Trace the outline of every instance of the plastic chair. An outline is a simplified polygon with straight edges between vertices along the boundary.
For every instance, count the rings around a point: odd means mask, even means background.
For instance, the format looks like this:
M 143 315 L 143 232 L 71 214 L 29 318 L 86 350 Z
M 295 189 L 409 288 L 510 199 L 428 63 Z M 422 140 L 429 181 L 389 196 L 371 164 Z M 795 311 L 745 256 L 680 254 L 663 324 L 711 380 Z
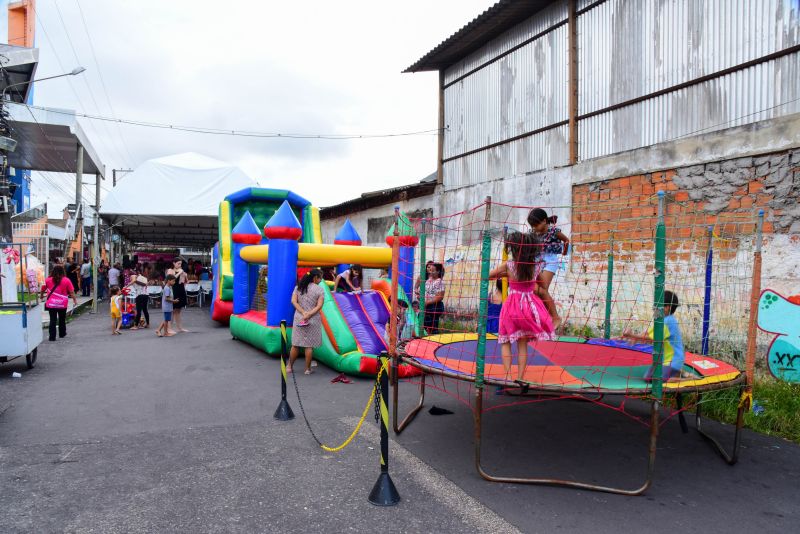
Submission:
M 163 290 L 161 286 L 152 285 L 147 287 L 147 294 L 149 298 L 150 305 L 154 307 L 161 307 L 161 301 Z
M 191 306 L 192 300 L 198 306 L 200 306 L 200 287 L 199 283 L 195 282 L 185 284 L 185 289 L 187 300 L 187 307 Z

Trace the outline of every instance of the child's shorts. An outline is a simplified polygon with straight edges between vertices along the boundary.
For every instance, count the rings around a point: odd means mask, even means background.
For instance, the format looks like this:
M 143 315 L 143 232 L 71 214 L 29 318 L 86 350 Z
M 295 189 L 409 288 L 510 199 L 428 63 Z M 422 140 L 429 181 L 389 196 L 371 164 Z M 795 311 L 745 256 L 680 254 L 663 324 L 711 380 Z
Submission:
M 111 314 L 111 318 L 114 319 L 120 319 L 121 317 L 121 313 L 117 312 L 117 313 L 112 312 Z
M 168 321 L 167 322 L 171 321 L 173 312 L 169 311 L 165 311 L 164 313 L 163 311 L 164 317 L 164 321 Z
M 544 271 L 548 271 L 555 274 L 559 270 L 560 262 L 560 255 L 551 253 L 546 253 L 542 255 L 544 263 L 542 270 Z

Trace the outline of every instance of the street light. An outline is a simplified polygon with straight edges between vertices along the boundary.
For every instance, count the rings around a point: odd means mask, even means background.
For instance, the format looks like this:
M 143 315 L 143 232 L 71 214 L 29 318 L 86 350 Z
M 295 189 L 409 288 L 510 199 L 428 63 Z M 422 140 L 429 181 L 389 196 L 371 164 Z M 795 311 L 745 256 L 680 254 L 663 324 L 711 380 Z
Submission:
M 9 136 L 8 117 L 6 110 L 4 109 L 7 91 L 12 88 L 61 77 L 78 75 L 85 71 L 84 67 L 78 66 L 68 73 L 15 83 L 5 86 L 0 94 L 0 193 L 0 240 L 11 241 L 11 228 L 10 211 L 8 207 L 8 199 L 9 195 L 7 171 L 8 165 L 7 155 L 16 149 L 17 141 Z M 5 69 L 0 64 L 0 73 Z
M 47 80 L 68 76 L 74 76 L 80 74 L 86 70 L 83 66 L 79 66 L 70 71 L 70 72 L 42 78 L 20 82 L 12 84 L 5 86 L 1 93 L 0 98 L 4 103 L 7 90 L 14 87 L 19 86 L 25 85 Z

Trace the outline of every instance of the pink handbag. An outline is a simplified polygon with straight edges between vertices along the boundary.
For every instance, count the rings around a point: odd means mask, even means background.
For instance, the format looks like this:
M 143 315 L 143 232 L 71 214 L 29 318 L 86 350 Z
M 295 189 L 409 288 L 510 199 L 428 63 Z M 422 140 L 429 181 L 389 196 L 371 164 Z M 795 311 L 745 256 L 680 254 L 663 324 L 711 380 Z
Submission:
M 45 303 L 45 307 L 49 309 L 67 309 L 69 300 L 68 297 L 55 292 L 56 287 L 54 287 L 47 298 Z

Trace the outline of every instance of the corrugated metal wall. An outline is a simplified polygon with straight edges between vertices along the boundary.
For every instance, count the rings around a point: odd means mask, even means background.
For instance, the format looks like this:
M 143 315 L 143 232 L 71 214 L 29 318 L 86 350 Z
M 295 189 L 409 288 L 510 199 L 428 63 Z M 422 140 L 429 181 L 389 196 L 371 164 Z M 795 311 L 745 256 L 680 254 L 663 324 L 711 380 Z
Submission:
M 608 0 L 578 16 L 579 74 L 579 116 L 699 78 L 800 44 L 800 3 L 795 0 Z M 465 77 L 470 71 L 567 18 L 567 1 L 561 1 L 524 22 L 446 71 L 444 160 L 444 181 L 449 189 L 568 163 L 567 128 L 563 126 L 484 150 L 479 149 L 568 119 L 568 27 L 564 25 Z M 800 54 L 794 53 L 689 87 L 579 121 L 579 160 L 594 158 L 699 133 L 740 125 L 800 111 Z M 591 4 L 591 0 L 579 0 L 578 10 Z M 480 150 L 468 156 L 458 157 L 472 150 Z

